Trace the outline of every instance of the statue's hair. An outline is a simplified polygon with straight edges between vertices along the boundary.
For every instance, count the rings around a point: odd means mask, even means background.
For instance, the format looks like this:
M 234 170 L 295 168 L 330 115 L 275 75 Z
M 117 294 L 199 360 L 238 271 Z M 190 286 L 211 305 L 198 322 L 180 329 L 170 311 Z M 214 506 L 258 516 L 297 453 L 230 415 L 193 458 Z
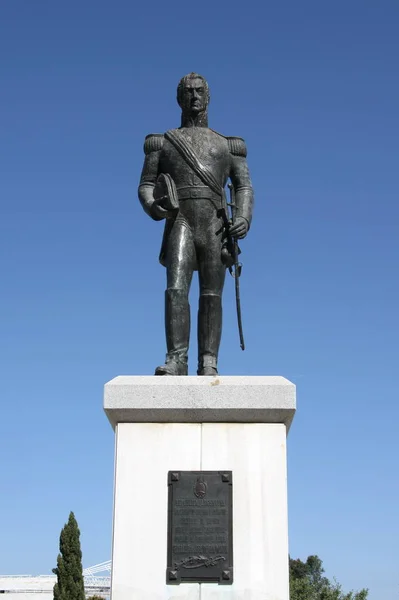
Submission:
M 199 79 L 203 82 L 207 97 L 207 103 L 209 103 L 210 97 L 210 93 L 208 84 L 205 78 L 201 75 L 195 72 L 191 72 L 183 77 L 180 81 L 177 88 L 177 99 L 179 106 L 182 106 L 182 102 L 183 92 L 186 82 L 190 79 Z

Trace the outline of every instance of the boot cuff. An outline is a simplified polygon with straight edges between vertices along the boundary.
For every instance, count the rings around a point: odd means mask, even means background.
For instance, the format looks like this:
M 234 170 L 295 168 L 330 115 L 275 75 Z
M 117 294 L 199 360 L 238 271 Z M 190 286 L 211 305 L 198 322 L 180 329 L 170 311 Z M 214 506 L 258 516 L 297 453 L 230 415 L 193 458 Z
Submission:
M 216 369 L 217 367 L 217 360 L 215 356 L 209 355 L 204 355 L 200 357 L 199 362 L 199 367 L 211 367 Z

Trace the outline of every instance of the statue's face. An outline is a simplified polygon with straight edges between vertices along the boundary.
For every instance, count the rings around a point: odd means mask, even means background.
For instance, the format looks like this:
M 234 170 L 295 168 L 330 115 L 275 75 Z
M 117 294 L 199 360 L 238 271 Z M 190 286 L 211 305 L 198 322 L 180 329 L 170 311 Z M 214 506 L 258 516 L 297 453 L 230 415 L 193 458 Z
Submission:
M 203 81 L 198 78 L 191 78 L 186 80 L 183 90 L 181 101 L 181 107 L 183 112 L 195 115 L 206 110 L 208 102 L 207 92 Z

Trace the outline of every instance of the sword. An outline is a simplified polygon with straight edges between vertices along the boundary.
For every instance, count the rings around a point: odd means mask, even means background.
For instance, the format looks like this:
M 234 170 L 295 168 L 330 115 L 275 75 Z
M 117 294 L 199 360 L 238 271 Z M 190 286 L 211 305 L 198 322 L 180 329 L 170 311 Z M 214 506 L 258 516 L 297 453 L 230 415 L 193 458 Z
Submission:
M 230 274 L 234 277 L 235 281 L 236 310 L 240 342 L 240 346 L 243 351 L 245 350 L 245 346 L 242 323 L 240 291 L 239 280 L 242 269 L 242 265 L 238 259 L 239 252 L 238 245 L 236 238 L 232 238 L 234 265 L 234 270 L 230 267 Z M 231 182 L 228 186 L 230 193 L 230 203 L 227 203 L 231 210 L 231 220 L 233 226 L 235 222 L 236 216 L 235 190 Z

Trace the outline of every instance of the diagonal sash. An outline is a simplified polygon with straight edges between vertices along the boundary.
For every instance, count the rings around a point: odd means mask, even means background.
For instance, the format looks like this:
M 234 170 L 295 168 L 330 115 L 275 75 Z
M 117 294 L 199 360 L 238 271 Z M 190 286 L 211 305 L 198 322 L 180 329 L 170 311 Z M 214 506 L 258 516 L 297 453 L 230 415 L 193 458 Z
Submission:
M 176 149 L 185 161 L 193 170 L 198 177 L 214 192 L 223 198 L 224 194 L 224 190 L 223 188 L 216 179 L 208 167 L 202 163 L 189 141 L 175 129 L 176 130 L 169 130 L 163 135 Z

